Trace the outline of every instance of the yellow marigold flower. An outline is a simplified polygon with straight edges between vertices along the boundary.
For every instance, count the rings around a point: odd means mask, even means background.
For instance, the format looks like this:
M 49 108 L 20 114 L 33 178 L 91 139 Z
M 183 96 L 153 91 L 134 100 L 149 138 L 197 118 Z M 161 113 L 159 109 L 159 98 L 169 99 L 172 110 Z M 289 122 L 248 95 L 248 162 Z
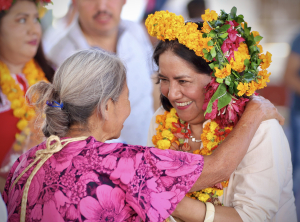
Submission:
M 262 61 L 260 65 L 262 69 L 265 69 L 269 67 L 271 62 L 273 61 L 271 60 L 272 54 L 268 52 L 267 51 L 266 55 L 263 54 L 258 57 L 261 59 L 262 59 Z
M 177 113 L 175 108 L 172 108 L 170 111 L 171 115 L 177 118 L 178 118 L 176 114 Z
M 262 45 L 257 45 L 260 51 L 261 54 L 263 52 L 263 48 Z
M 208 150 L 212 151 L 210 150 L 219 144 L 217 143 L 219 142 L 209 142 L 207 145 Z
M 255 81 L 251 81 L 248 85 L 248 89 L 246 93 L 247 96 L 251 96 L 257 89 L 256 82 Z
M 17 128 L 22 131 L 28 124 L 28 121 L 24 119 L 21 119 L 17 124 Z
M 255 37 L 260 35 L 258 31 L 252 31 L 251 33 L 252 33 L 254 37 L 255 39 Z
M 258 75 L 260 78 L 258 79 L 257 88 L 257 89 L 261 89 L 267 86 L 267 82 L 270 82 L 269 77 L 271 74 L 272 73 L 268 73 L 267 70 L 263 70 L 259 72 Z
M 216 192 L 217 197 L 218 196 L 222 196 L 223 194 L 223 190 L 217 189 Z
M 201 31 L 205 33 L 209 33 L 212 29 L 206 21 L 203 23 L 203 28 L 202 26 Z
M 231 73 L 231 65 L 229 64 L 227 64 L 226 67 L 225 67 L 221 70 L 216 67 L 215 66 L 216 73 L 215 71 L 215 76 L 222 79 L 230 75 Z
M 157 142 L 157 148 L 162 149 L 162 150 L 169 149 L 171 145 L 171 144 L 169 140 L 160 140 L 158 141 Z
M 211 10 L 210 12 L 210 9 L 206 9 L 205 12 L 205 14 L 201 15 L 201 19 L 202 17 L 203 21 L 207 21 L 209 22 L 215 20 L 217 20 L 218 16 L 219 15 L 215 12 L 217 11 Z
M 22 143 L 25 141 L 26 137 L 25 135 L 17 133 L 15 136 L 16 140 L 17 140 Z
M 14 99 L 16 100 L 13 100 L 11 104 L 11 108 L 14 109 L 21 107 L 22 104 L 20 100 L 18 99 Z
M 245 70 L 245 66 L 244 63 L 245 59 L 250 59 L 250 57 L 248 47 L 245 43 L 241 42 L 239 48 L 238 46 L 238 51 L 234 51 L 234 58 L 236 59 L 231 58 L 230 62 L 231 66 L 232 69 L 238 72 L 241 72 Z
M 168 138 L 166 139 L 172 140 L 174 137 L 173 133 L 168 130 L 163 130 L 162 135 L 163 138 Z
M 17 143 L 14 143 L 13 146 L 13 150 L 17 152 L 21 151 L 22 150 L 22 146 Z
M 206 188 L 200 191 L 207 193 L 212 193 L 214 190 L 214 188 L 209 188 L 211 187 L 207 188 Z
M 211 121 L 210 124 L 209 128 L 213 133 L 215 130 L 218 126 L 218 125 L 215 121 Z
M 165 128 L 168 129 L 175 129 L 175 128 L 172 123 L 174 122 L 175 123 L 179 122 L 178 121 L 178 119 L 174 117 L 170 117 L 172 118 L 166 118 Z
M 238 96 L 241 96 L 245 94 L 248 89 L 248 83 L 244 83 L 240 82 L 237 87 L 238 91 L 239 89 Z
M 215 139 L 217 137 L 213 134 L 215 133 L 209 132 L 207 135 L 207 139 L 210 140 L 210 141 Z
M 205 202 L 211 197 L 209 195 L 204 193 L 205 194 L 201 194 L 198 196 L 198 200 L 203 201 L 201 202 Z

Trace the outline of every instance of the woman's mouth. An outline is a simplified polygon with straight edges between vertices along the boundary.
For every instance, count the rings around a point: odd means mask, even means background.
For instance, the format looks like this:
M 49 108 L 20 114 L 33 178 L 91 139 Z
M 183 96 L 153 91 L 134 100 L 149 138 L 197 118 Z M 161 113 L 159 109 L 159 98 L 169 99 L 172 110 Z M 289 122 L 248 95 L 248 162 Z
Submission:
M 34 40 L 27 42 L 29 44 L 35 46 L 38 44 L 38 40 Z
M 181 103 L 175 102 L 176 107 L 180 110 L 182 110 L 186 109 L 191 105 L 192 101 L 187 101 L 189 102 L 185 102 Z

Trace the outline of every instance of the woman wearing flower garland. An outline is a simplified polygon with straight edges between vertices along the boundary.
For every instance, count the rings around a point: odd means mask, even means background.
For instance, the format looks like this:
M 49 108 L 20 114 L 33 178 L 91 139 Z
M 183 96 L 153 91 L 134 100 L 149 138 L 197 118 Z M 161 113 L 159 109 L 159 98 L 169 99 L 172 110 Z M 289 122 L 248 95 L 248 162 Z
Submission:
M 34 118 L 35 114 L 34 109 L 26 105 L 24 96 L 27 88 L 41 80 L 46 80 L 51 81 L 54 74 L 53 69 L 48 65 L 43 53 L 41 45 L 41 26 L 39 22 L 39 16 L 37 8 L 37 1 L 23 0 L 11 1 L 7 1 L 0 1 L 0 119 L 1 123 L 0 128 L 0 164 L 1 168 L 0 177 L 0 191 L 2 191 L 4 186 L 3 182 L 12 164 L 10 157 L 15 161 L 17 159 L 11 154 L 21 153 L 29 141 L 30 129 L 27 122 Z M 49 0 L 45 0 L 42 2 L 49 2 Z
M 250 102 L 246 109 L 245 114 L 230 135 L 213 155 L 205 157 L 188 153 L 117 143 L 105 143 L 105 141 L 119 137 L 125 120 L 130 113 L 130 103 L 128 99 L 128 88 L 126 82 L 126 71 L 124 66 L 116 56 L 99 50 L 86 50 L 77 53 L 67 59 L 57 71 L 54 77 L 53 84 L 42 82 L 36 84 L 29 89 L 29 101 L 33 101 L 39 107 L 46 117 L 43 132 L 47 140 L 24 153 L 14 164 L 7 179 L 3 198 L 7 206 L 9 221 L 155 221 L 160 222 L 167 218 L 175 209 L 179 211 L 182 207 L 179 203 L 190 190 L 198 190 L 224 180 L 236 167 L 243 157 L 253 135 L 262 120 L 274 117 L 282 118 L 277 113 L 273 105 L 264 100 L 255 100 Z M 232 154 L 235 148 L 240 148 L 240 152 Z M 237 146 L 243 138 L 244 144 Z M 200 212 L 205 216 L 205 211 Z M 222 168 L 219 164 L 226 166 Z
M 154 51 L 154 59 L 159 68 L 159 77 L 162 107 L 155 113 L 150 126 L 147 146 L 156 146 L 160 149 L 169 149 L 183 151 L 203 155 L 212 155 L 236 126 L 243 113 L 250 96 L 258 89 L 264 88 L 269 81 L 267 69 L 271 61 L 271 53 L 262 54 L 262 47 L 258 44 L 262 38 L 258 32 L 252 31 L 244 20 L 242 15 L 237 16 L 235 6 L 229 15 L 222 10 L 220 15 L 208 9 L 202 17 L 204 23 L 184 22 L 183 18 L 172 13 L 161 11 L 149 16 L 146 22 L 149 34 L 161 40 Z M 269 120 L 261 123 L 248 149 L 247 154 L 231 176 L 227 180 L 208 188 L 187 194 L 186 198 L 181 203 L 185 209 L 177 212 L 184 221 L 192 221 L 200 218 L 204 219 L 202 211 L 207 210 L 205 221 L 296 221 L 296 216 L 292 186 L 292 168 L 290 151 L 284 132 L 276 120 Z

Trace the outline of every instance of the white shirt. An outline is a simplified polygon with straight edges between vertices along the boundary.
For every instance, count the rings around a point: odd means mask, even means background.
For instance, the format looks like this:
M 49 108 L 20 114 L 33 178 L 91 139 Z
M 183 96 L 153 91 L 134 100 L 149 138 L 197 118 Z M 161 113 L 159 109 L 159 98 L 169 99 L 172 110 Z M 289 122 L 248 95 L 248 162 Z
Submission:
M 220 201 L 226 206 L 235 208 L 244 222 L 258 222 L 262 221 L 271 222 L 297 222 L 294 194 L 293 193 L 292 167 L 290 150 L 288 142 L 282 129 L 277 120 L 271 120 L 263 121 L 256 132 L 251 142 L 246 155 L 230 177 L 228 187 L 224 189 L 224 195 L 220 197 Z M 147 146 L 154 146 L 152 142 L 152 136 L 156 134 L 156 129 L 158 125 L 155 121 L 157 115 L 162 115 L 165 111 L 161 106 L 153 116 L 149 129 Z
M 124 127 L 118 140 L 113 140 L 113 142 L 122 142 L 137 145 L 145 145 L 147 140 L 147 133 L 153 112 L 152 84 L 151 75 L 153 72 L 153 66 L 151 61 L 152 51 L 152 46 L 145 32 L 145 30 L 140 24 L 124 20 L 120 22 L 119 29 L 119 35 L 117 45 L 117 54 L 125 64 L 127 71 L 127 82 L 129 90 L 129 99 L 131 103 L 131 114 L 125 122 Z M 91 48 L 87 42 L 82 32 L 78 23 L 78 19 L 75 19 L 68 29 L 65 34 L 52 48 L 47 56 L 56 66 L 61 65 L 64 60 L 76 52 L 82 50 Z

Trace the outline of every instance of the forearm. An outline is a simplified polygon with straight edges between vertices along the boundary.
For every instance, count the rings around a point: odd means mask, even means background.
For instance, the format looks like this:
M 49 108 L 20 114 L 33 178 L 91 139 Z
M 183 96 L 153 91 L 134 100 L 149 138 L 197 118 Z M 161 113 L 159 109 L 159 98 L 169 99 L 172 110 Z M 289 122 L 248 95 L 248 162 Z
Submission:
M 201 175 L 194 185 L 190 191 L 194 191 L 203 189 L 212 186 L 217 183 L 227 180 L 231 174 L 237 167 L 245 155 L 252 139 L 262 120 L 261 116 L 257 116 L 257 112 L 253 112 L 252 110 L 246 110 L 240 120 L 228 136 L 210 156 L 204 156 L 204 167 Z
M 184 198 L 177 206 L 175 210 L 172 214 L 172 215 L 181 219 L 185 221 L 194 222 L 200 222 L 204 221 L 206 212 L 206 208 L 205 204 L 197 200 L 192 199 L 187 197 L 184 197 Z M 217 206 L 216 208 L 215 206 L 215 213 L 214 222 L 242 222 L 242 219 L 234 208 L 221 206 Z

